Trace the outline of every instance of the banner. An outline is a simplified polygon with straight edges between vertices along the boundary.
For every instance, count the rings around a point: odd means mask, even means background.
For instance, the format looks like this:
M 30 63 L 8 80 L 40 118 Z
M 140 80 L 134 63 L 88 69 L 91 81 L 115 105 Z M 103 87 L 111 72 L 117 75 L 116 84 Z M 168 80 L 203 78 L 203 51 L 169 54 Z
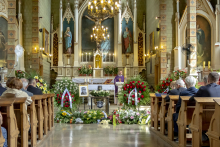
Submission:
M 65 94 L 67 93 L 68 97 L 69 97 L 70 107 L 71 109 L 72 107 L 72 98 L 67 88 L 66 88 L 63 93 L 61 101 L 61 107 L 63 107 L 63 102 Z
M 136 88 L 132 90 L 129 94 L 128 101 L 128 105 L 130 102 L 131 97 L 130 96 L 132 92 L 135 92 L 135 104 L 136 106 L 138 102 L 137 95 L 137 89 Z

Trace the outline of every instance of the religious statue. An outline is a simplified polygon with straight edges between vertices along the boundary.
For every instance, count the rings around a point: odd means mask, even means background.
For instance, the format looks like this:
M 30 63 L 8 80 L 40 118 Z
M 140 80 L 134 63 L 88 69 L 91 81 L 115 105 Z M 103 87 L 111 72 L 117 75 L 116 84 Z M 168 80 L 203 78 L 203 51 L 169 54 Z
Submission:
M 198 56 L 203 56 L 204 55 L 204 51 L 205 39 L 205 35 L 204 31 L 200 28 L 200 25 L 197 25 L 197 34 L 196 32 L 197 36 L 197 50 Z
M 115 95 L 117 98 L 118 90 L 118 86 L 116 86 L 116 82 L 124 82 L 124 76 L 122 75 L 122 71 L 119 71 L 118 75 L 116 76 L 114 80 L 115 88 Z
M 95 60 L 95 68 L 101 68 L 101 59 L 100 55 L 96 55 Z
M 132 35 L 128 28 L 129 27 L 124 28 L 127 30 L 123 33 L 124 45 L 125 53 L 131 53 L 132 51 L 132 42 L 133 38 L 132 40 Z
M 71 54 L 72 38 L 72 34 L 70 30 L 70 27 L 67 27 L 65 34 L 64 33 L 65 41 L 66 49 L 68 54 Z

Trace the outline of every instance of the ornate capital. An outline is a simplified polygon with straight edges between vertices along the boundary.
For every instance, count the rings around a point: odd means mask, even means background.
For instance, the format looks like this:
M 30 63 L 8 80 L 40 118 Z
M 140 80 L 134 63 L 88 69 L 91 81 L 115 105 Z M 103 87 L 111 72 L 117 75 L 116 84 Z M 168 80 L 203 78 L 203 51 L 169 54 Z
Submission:
M 78 9 L 79 5 L 79 1 L 77 0 L 75 0 L 74 3 L 74 8 L 77 9 Z

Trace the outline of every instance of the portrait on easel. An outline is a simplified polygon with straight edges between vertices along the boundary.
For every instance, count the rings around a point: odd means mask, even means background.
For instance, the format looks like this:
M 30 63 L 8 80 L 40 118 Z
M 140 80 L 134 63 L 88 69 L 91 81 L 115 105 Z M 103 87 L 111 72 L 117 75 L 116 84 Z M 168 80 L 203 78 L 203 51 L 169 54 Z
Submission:
M 89 96 L 88 85 L 79 85 L 79 97 L 88 97 Z

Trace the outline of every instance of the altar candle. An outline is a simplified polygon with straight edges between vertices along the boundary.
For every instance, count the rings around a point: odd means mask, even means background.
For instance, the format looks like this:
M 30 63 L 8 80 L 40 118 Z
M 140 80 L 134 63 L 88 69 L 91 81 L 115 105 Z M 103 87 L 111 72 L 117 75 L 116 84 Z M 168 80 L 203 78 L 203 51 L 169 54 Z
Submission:
M 113 55 L 113 63 L 114 61 L 114 53 Z
M 82 54 L 82 63 L 83 61 L 83 52 Z
M 109 52 L 109 61 L 110 63 L 110 58 L 111 54 Z
M 87 52 L 86 54 L 86 63 L 87 61 Z
M 205 69 L 205 61 L 203 61 L 203 69 Z
M 89 62 L 90 60 L 90 52 L 89 54 Z
M 210 65 L 212 64 L 210 63 L 212 62 L 208 61 L 208 69 L 212 68 L 211 67 Z

